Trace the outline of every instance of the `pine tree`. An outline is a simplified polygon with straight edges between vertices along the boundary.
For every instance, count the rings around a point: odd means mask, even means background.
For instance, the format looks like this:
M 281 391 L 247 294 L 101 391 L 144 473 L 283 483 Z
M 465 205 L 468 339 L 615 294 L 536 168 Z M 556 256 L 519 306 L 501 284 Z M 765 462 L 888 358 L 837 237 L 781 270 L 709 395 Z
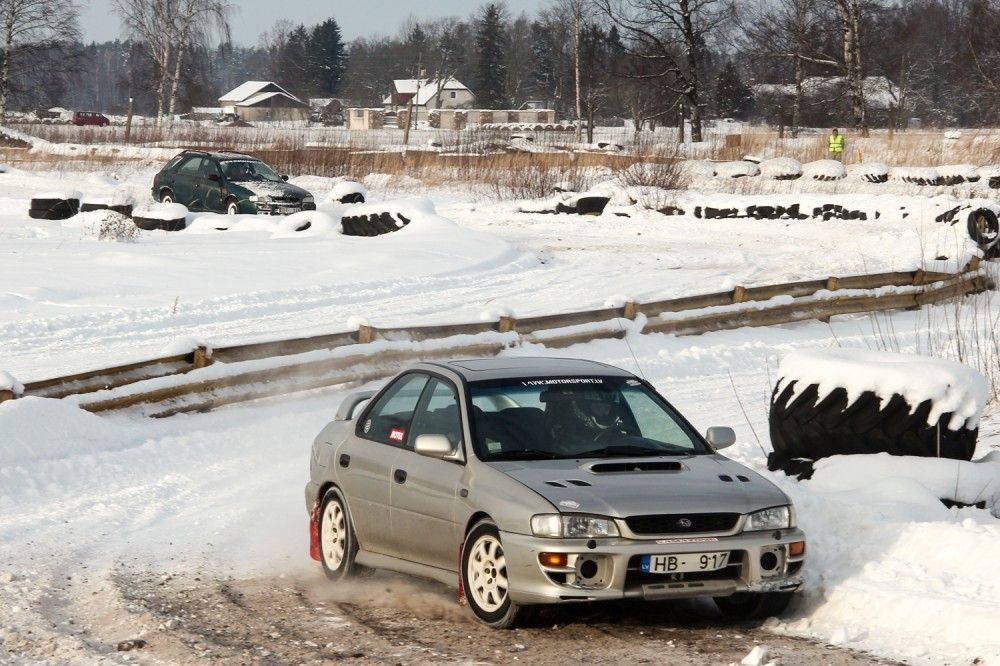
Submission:
M 733 62 L 729 60 L 719 73 L 716 82 L 716 109 L 719 117 L 728 117 L 745 120 L 749 115 L 752 104 L 752 91 L 742 80 Z
M 505 18 L 502 5 L 495 3 L 491 3 L 484 6 L 476 23 L 476 32 L 475 41 L 477 53 L 476 90 L 477 105 L 482 108 L 504 109 L 509 105 L 505 89 L 506 71 L 504 54 L 505 32 Z
M 347 62 L 345 46 L 339 26 L 335 19 L 330 18 L 315 26 L 310 34 L 307 73 L 311 91 L 320 96 L 334 96 L 340 85 Z

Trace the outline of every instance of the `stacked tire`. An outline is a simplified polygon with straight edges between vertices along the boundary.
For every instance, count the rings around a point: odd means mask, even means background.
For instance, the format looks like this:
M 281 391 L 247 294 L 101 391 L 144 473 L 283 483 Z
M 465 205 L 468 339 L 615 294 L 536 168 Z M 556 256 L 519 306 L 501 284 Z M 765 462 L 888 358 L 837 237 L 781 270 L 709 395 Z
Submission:
M 71 218 L 80 212 L 80 199 L 75 197 L 71 198 L 59 198 L 45 196 L 31 199 L 29 211 L 29 217 L 33 219 L 52 220 L 63 220 Z
M 369 237 L 381 235 L 397 231 L 405 226 L 411 221 L 400 213 L 393 214 L 387 211 L 382 212 L 363 215 L 346 215 L 341 218 L 341 227 L 344 235 L 353 236 L 364 236 Z
M 934 400 L 928 399 L 914 405 L 898 392 L 885 397 L 868 390 L 851 402 L 846 388 L 836 388 L 820 396 L 820 377 L 802 388 L 803 379 L 779 380 L 771 399 L 769 425 L 773 453 L 768 456 L 768 468 L 774 471 L 781 470 L 801 478 L 809 478 L 812 473 L 812 462 L 821 458 L 836 455 L 885 453 L 902 456 L 940 457 L 961 460 L 972 460 L 979 428 L 971 429 L 964 426 L 956 430 L 949 428 L 954 412 L 944 412 L 932 423 L 928 423 L 928 418 L 935 406 Z

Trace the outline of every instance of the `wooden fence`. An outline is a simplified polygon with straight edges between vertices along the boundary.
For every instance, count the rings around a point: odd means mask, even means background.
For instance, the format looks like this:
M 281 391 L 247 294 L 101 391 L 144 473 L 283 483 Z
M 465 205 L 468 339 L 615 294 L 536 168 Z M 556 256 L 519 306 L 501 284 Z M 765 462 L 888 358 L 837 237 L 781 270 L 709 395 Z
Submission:
M 537 342 L 554 349 L 602 338 L 624 337 L 626 329 L 619 321 L 645 317 L 641 331 L 690 335 L 735 328 L 774 325 L 850 314 L 915 308 L 995 288 L 976 260 L 956 274 L 921 270 L 836 277 L 755 287 L 738 286 L 729 291 L 643 303 L 631 301 L 617 307 L 522 318 L 501 317 L 498 321 L 392 328 L 363 325 L 356 330 L 308 337 L 245 344 L 214 349 L 200 347 L 187 354 L 152 359 L 24 384 L 24 395 L 57 398 L 75 396 L 81 407 L 95 413 L 140 405 L 157 406 L 144 410 L 151 416 L 162 416 L 287 393 L 388 376 L 405 363 L 438 358 L 495 355 L 512 344 Z M 295 355 L 326 350 L 332 352 L 325 357 L 302 359 Z M 419 344 L 393 348 L 393 343 L 428 343 L 453 338 L 453 343 Z M 11 391 L 0 391 L 0 402 L 14 397 Z M 156 381 L 189 374 L 190 380 Z M 777 297 L 786 297 L 776 304 L 766 302 Z M 218 361 L 221 365 L 199 373 Z

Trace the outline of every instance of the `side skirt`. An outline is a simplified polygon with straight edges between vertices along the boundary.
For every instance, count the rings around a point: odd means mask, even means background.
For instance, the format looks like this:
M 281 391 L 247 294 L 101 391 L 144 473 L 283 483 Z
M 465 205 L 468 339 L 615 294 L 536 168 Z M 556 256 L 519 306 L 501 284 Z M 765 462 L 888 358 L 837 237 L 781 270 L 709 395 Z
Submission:
M 391 570 L 396 572 L 436 581 L 453 588 L 458 587 L 458 576 L 457 572 L 434 567 L 360 549 L 356 557 L 357 563 L 370 568 Z

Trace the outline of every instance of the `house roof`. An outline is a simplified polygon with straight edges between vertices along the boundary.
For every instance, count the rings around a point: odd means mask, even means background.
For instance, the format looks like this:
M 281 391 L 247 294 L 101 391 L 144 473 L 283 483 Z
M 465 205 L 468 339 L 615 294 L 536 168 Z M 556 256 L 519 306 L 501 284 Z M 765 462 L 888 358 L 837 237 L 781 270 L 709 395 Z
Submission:
M 254 97 L 262 93 L 277 93 L 286 95 L 289 98 L 301 104 L 303 102 L 275 82 L 265 81 L 247 81 L 220 97 L 219 101 L 225 103 L 247 103 L 249 99 Z
M 240 101 L 235 102 L 233 106 L 247 107 L 256 105 L 269 100 L 275 97 L 281 97 L 293 102 L 294 105 L 301 106 L 306 106 L 303 102 L 297 98 L 285 92 L 263 92 Z
M 868 76 L 862 81 L 866 104 L 871 108 L 888 108 L 899 103 L 900 89 L 885 76 Z M 803 92 L 807 95 L 826 94 L 837 89 L 846 90 L 847 83 L 844 77 L 828 77 L 814 76 L 803 79 L 802 84 Z M 754 94 L 779 94 L 791 96 L 795 94 L 795 84 L 757 84 L 753 86 Z
M 394 92 L 398 94 L 414 94 L 414 105 L 425 105 L 438 94 L 438 80 L 416 79 L 393 80 Z M 455 78 L 449 78 L 440 85 L 440 90 L 470 90 Z M 390 96 L 385 98 L 384 104 L 391 104 L 392 100 Z

